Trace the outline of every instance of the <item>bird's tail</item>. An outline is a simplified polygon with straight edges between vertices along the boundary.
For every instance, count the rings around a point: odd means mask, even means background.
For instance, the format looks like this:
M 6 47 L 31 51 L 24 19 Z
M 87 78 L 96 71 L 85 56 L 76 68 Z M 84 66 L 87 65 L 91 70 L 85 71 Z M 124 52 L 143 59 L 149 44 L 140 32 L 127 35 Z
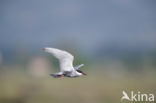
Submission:
M 55 78 L 60 78 L 64 75 L 58 74 L 51 74 L 49 75 Z

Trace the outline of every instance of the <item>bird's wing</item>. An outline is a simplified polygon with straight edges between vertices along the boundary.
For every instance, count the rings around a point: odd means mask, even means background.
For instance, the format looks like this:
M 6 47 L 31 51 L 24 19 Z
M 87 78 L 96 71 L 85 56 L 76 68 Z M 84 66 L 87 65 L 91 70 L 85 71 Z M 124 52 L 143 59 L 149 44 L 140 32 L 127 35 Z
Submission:
M 69 53 L 65 51 L 54 48 L 49 48 L 47 47 L 43 49 L 44 51 L 50 53 L 51 54 L 59 60 L 60 66 L 61 71 L 70 71 L 75 70 L 73 68 L 73 64 L 74 56 Z
M 79 64 L 81 65 L 77 65 L 73 68 L 76 70 L 77 70 L 85 65 L 83 64 Z

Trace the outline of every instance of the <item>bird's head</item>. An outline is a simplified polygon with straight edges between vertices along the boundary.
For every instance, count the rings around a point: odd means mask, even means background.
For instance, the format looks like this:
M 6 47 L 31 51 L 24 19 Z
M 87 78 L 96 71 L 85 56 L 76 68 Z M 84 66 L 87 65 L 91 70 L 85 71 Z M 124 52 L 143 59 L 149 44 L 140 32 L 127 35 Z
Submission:
M 75 70 L 78 72 L 82 74 L 83 75 L 87 75 L 87 74 L 80 70 Z

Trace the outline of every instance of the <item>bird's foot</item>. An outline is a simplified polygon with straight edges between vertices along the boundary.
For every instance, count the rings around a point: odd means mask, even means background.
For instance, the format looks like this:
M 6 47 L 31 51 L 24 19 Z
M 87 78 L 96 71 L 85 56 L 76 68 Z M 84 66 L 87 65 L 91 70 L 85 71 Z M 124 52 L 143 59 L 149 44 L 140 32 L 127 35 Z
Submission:
M 63 75 L 53 74 L 49 74 L 55 78 L 61 78 L 62 76 Z

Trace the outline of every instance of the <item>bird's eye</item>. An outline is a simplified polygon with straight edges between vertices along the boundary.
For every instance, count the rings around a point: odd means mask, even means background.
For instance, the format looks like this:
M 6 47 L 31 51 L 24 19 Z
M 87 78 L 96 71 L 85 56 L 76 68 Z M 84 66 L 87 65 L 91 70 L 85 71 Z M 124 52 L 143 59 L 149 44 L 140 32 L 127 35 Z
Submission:
M 77 72 L 82 73 L 82 71 L 78 70 L 77 71 Z

